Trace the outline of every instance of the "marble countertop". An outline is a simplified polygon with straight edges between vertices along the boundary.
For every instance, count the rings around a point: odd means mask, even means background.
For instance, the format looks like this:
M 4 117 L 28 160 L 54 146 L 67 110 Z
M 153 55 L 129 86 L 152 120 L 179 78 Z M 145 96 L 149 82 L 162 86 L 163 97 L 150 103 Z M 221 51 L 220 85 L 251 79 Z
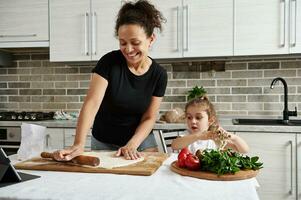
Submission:
M 235 181 L 214 181 L 189 177 L 184 177 L 170 170 L 170 166 L 173 161 L 177 159 L 177 154 L 171 154 L 170 156 L 154 174 L 150 176 L 143 176 L 123 175 L 103 173 L 89 173 L 49 171 L 21 170 L 21 172 L 41 176 L 39 178 L 0 188 L 0 199 L 29 199 L 33 200 L 52 199 L 59 200 L 70 199 L 74 200 L 91 199 L 127 199 L 162 200 L 171 199 L 175 200 L 192 199 L 208 199 L 217 200 L 221 199 L 230 200 L 258 200 L 257 190 L 259 185 L 255 178 Z M 15 160 L 11 158 L 13 164 Z
M 233 125 L 232 120 L 231 118 L 227 118 L 225 119 L 221 119 L 220 122 L 223 128 L 229 131 L 251 131 L 276 132 L 287 133 L 285 132 L 301 133 L 301 126 L 274 126 L 252 125 Z M 16 127 L 21 126 L 22 123 L 28 123 L 35 124 L 48 127 L 49 128 L 76 128 L 77 121 L 75 120 L 47 120 L 45 121 L 0 121 L 0 127 Z M 158 129 L 162 130 L 181 129 L 185 129 L 187 125 L 180 123 L 156 123 L 154 127 L 154 129 L 158 130 Z

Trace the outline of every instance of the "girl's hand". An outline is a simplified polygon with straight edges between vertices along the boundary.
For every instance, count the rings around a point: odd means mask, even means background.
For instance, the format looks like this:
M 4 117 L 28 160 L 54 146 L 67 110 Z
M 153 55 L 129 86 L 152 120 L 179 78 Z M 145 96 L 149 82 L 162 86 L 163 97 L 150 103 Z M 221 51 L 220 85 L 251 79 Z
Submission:
M 220 126 L 216 126 L 216 127 L 210 129 L 205 133 L 205 137 L 212 140 L 220 146 L 220 145 L 224 145 L 223 146 L 230 141 L 231 141 L 232 134 L 228 132 L 221 127 Z
M 123 155 L 125 159 L 130 160 L 134 160 L 139 158 L 142 157 L 142 154 L 136 150 L 138 149 L 129 144 L 128 144 L 124 146 L 119 148 L 116 154 L 116 156 L 121 156 Z
M 205 140 L 211 140 L 216 141 L 218 139 L 218 135 L 217 135 L 216 131 L 205 131 L 205 132 L 201 134 L 204 141 Z
M 55 151 L 53 154 L 54 154 L 54 159 L 58 161 L 68 161 L 81 154 L 84 152 L 84 148 L 82 146 L 78 145 L 74 145 L 69 148 Z

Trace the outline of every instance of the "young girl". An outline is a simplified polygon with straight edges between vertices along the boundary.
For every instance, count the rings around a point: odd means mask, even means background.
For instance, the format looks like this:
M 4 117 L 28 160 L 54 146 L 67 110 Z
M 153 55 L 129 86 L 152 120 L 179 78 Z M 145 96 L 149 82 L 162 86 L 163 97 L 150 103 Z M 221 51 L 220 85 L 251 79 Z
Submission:
M 221 135 L 226 138 L 225 142 L 225 149 L 230 148 L 235 151 L 242 153 L 247 153 L 249 149 L 248 145 L 243 139 L 236 135 L 228 132 L 223 129 L 217 125 L 218 123 L 215 110 L 212 104 L 209 100 L 207 96 L 203 96 L 194 99 L 187 103 L 185 109 L 188 132 L 185 136 L 176 138 L 171 145 L 173 150 L 179 150 L 183 148 L 188 146 L 188 148 L 193 154 L 199 149 L 215 149 L 219 148 L 220 139 Z

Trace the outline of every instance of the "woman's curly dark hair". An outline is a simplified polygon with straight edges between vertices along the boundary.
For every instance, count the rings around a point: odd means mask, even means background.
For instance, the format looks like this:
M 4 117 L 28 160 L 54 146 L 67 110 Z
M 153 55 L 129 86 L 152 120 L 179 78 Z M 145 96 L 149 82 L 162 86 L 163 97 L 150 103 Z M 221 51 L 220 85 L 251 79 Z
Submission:
M 135 24 L 139 25 L 144 29 L 147 36 L 149 37 L 153 34 L 154 30 L 154 28 L 158 28 L 161 32 L 162 30 L 162 23 L 166 21 L 161 12 L 155 8 L 155 6 L 150 3 L 146 0 L 139 0 L 135 2 L 128 2 L 123 5 L 119 11 L 116 22 L 115 29 L 115 36 L 118 36 L 118 30 L 120 26 L 124 25 Z

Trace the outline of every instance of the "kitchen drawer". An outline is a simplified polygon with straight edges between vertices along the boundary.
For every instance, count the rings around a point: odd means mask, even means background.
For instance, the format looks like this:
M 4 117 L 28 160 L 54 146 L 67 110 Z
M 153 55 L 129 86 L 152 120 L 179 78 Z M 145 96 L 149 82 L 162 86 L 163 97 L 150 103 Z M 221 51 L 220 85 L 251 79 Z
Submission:
M 46 148 L 52 151 L 54 150 L 63 149 L 64 147 L 64 133 L 62 129 L 56 128 L 47 128 L 46 131 L 46 140 L 45 142 Z

